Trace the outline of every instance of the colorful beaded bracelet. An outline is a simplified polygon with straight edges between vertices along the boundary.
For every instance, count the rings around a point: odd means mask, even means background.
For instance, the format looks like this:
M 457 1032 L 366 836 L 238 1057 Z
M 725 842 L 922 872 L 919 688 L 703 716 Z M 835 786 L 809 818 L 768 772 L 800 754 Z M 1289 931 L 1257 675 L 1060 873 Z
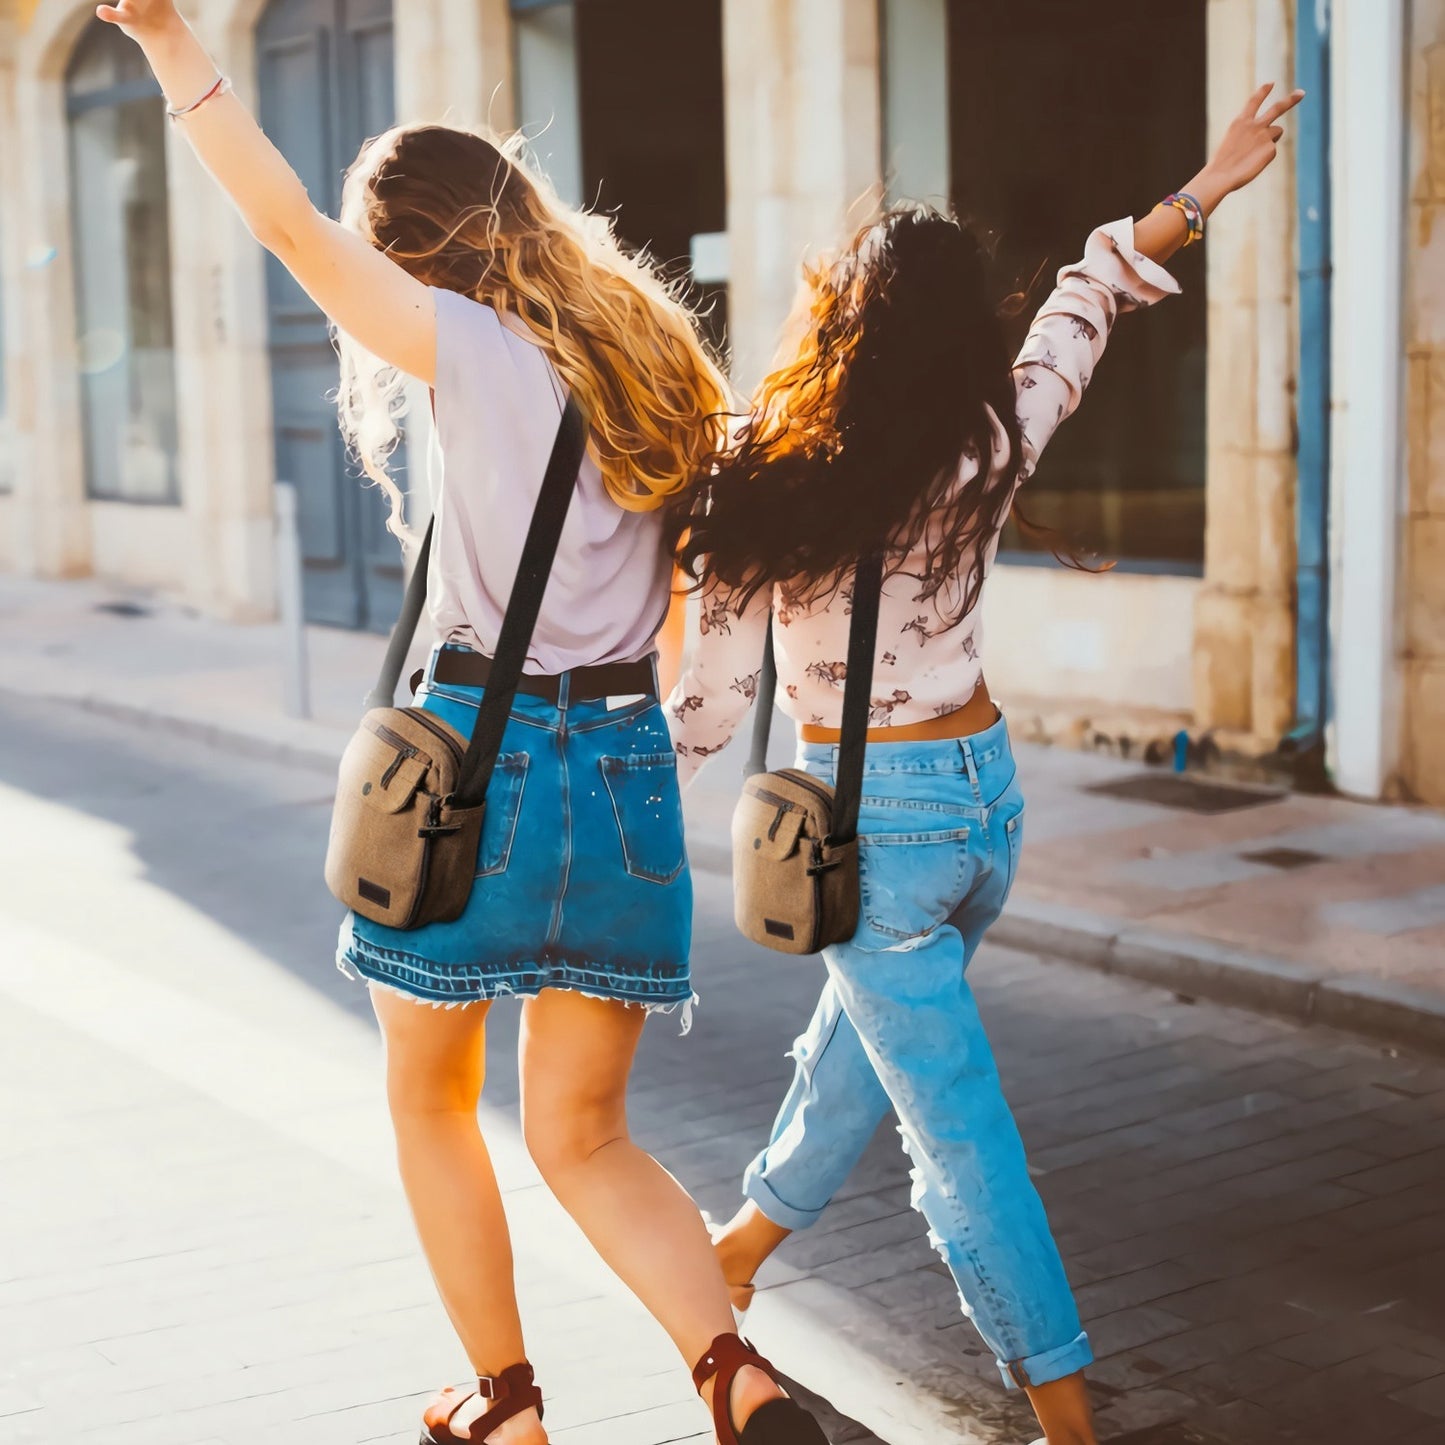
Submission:
M 1205 215 L 1199 202 L 1189 193 L 1180 192 L 1169 195 L 1160 203 L 1161 207 L 1177 209 L 1184 218 L 1187 226 L 1187 235 L 1184 243 L 1186 247 L 1204 238 L 1205 230 Z

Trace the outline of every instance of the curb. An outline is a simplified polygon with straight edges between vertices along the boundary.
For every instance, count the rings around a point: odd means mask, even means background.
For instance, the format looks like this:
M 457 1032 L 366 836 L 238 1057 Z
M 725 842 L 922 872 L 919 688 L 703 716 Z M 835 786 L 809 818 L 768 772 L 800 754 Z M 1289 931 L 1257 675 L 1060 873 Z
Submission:
M 327 773 L 334 777 L 347 736 L 321 723 L 288 719 L 281 724 L 286 736 L 224 724 L 147 705 L 87 694 L 71 694 L 27 689 L 0 682 L 0 697 L 75 708 L 85 713 L 210 746 L 246 758 Z
M 1078 909 L 1017 896 L 989 933 L 990 942 L 1021 951 L 1057 958 L 1089 968 L 1165 987 L 1179 994 L 1275 1014 L 1307 1024 L 1322 1024 L 1445 1055 L 1445 996 L 1370 975 L 1325 975 L 1303 964 L 1109 918 Z

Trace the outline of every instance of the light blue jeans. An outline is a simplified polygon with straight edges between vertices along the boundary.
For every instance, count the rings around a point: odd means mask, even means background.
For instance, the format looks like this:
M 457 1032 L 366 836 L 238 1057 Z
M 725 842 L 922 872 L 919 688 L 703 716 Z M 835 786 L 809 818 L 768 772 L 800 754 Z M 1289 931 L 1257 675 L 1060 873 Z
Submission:
M 852 941 L 824 950 L 828 979 L 810 1025 L 795 1047 L 796 1072 L 767 1146 L 747 1171 L 743 1192 L 774 1222 L 795 1230 L 814 1224 L 892 1108 L 913 1165 L 913 1204 L 927 1219 L 930 1239 L 952 1273 L 966 1312 L 996 1356 L 1007 1386 L 1040 1385 L 1082 1369 L 1093 1358 L 1014 1123 L 965 971 L 985 932 L 999 915 L 1014 880 L 1022 838 L 1023 802 L 1002 718 L 987 731 L 958 741 L 869 745 L 860 826 L 862 920 Z M 814 776 L 833 782 L 836 747 L 803 744 L 798 764 Z

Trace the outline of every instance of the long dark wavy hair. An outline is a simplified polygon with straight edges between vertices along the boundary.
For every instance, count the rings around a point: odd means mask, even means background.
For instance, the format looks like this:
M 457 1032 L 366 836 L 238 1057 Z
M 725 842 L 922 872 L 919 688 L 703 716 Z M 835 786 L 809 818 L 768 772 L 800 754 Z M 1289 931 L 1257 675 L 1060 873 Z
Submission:
M 926 205 L 893 206 L 832 262 L 812 268 L 805 278 L 803 336 L 754 393 L 750 417 L 713 458 L 689 505 L 674 512 L 676 550 L 682 570 L 697 586 L 721 589 L 737 611 L 761 590 L 781 583 L 805 607 L 833 593 L 862 555 L 886 546 L 885 568 L 896 575 L 921 542 L 926 563 L 919 571 L 920 600 L 930 597 L 953 625 L 974 610 L 984 580 L 987 546 L 1007 517 L 1022 457 L 1005 317 L 1016 313 L 1025 298 L 1017 293 L 1000 307 L 990 299 L 989 254 L 978 236 L 954 217 Z M 1008 461 L 1000 468 L 991 465 L 996 433 L 989 408 L 1008 437 Z M 964 456 L 978 460 L 977 474 L 960 487 L 955 481 Z M 958 574 L 971 548 L 972 560 L 958 595 Z

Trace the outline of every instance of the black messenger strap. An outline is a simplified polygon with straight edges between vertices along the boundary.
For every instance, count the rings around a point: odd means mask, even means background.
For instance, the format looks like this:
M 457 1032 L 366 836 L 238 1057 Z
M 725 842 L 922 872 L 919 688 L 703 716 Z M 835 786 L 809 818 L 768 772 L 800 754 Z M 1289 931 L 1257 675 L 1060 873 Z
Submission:
M 557 433 L 526 538 L 493 657 L 489 679 L 461 767 L 454 801 L 457 806 L 474 806 L 484 800 L 525 663 L 556 552 L 586 448 L 588 425 L 576 400 L 569 398 Z M 368 698 L 368 706 L 390 706 L 424 605 L 434 522 L 428 526 L 423 551 L 418 559 L 375 691 Z
M 834 830 L 830 842 L 845 843 L 856 837 L 871 697 L 882 575 L 882 554 L 877 552 L 860 560 L 855 571 L 847 664 L 834 797 Z M 745 769 L 748 777 L 765 771 L 777 679 L 772 619 L 770 614 L 758 691 L 752 749 Z
M 376 687 L 367 696 L 364 704 L 365 710 L 393 706 L 397 687 L 426 602 L 429 565 L 435 522 L 434 516 L 429 521 L 418 558 L 407 586 L 398 620 L 393 629 Z

